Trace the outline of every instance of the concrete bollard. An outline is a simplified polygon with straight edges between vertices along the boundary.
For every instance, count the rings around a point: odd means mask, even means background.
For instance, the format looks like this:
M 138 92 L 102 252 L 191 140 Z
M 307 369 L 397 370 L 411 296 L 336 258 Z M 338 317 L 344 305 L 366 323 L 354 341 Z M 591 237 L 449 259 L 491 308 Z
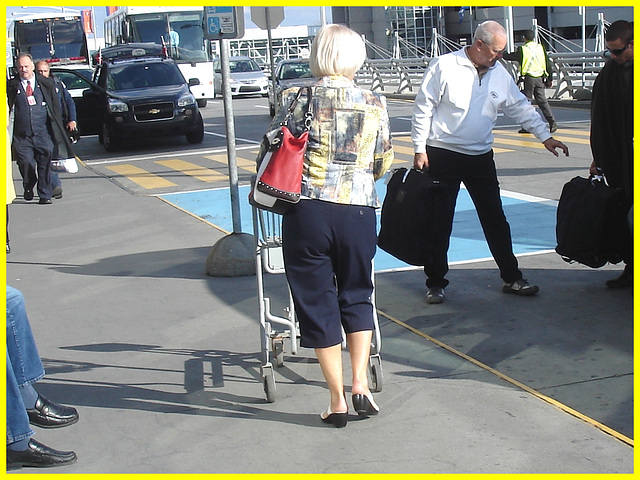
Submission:
M 208 276 L 223 277 L 233 277 L 255 275 L 255 261 L 256 249 L 253 235 L 242 233 L 231 233 L 218 241 L 212 248 L 207 258 L 206 265 L 206 272 Z

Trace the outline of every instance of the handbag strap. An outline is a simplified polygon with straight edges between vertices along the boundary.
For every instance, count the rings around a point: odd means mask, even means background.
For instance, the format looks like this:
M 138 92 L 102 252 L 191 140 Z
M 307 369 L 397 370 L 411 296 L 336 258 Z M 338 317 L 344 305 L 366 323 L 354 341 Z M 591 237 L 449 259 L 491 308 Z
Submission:
M 307 99 L 308 99 L 304 115 L 304 131 L 309 130 L 313 117 L 312 106 L 312 87 L 300 87 L 296 95 L 289 106 L 285 117 L 281 123 L 281 127 L 287 125 L 289 120 L 293 115 L 296 106 L 302 94 L 303 90 L 307 90 Z

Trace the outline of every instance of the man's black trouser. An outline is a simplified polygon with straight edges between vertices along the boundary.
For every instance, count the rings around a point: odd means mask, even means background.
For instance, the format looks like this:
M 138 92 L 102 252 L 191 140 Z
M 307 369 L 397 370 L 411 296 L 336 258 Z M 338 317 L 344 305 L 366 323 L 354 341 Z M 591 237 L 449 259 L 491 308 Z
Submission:
M 424 267 L 427 287 L 446 287 L 449 282 L 445 277 L 449 269 L 447 254 L 452 230 L 455 205 L 461 182 L 463 182 L 475 206 L 487 243 L 500 271 L 500 276 L 505 282 L 510 283 L 522 278 L 522 274 L 518 268 L 517 259 L 513 253 L 510 227 L 506 219 L 502 206 L 497 175 L 493 158 L 493 150 L 481 155 L 467 155 L 440 148 L 427 147 L 429 162 L 429 174 L 446 185 L 452 199 L 447 217 L 447 228 L 442 229 L 443 234 L 436 244 L 432 262 Z

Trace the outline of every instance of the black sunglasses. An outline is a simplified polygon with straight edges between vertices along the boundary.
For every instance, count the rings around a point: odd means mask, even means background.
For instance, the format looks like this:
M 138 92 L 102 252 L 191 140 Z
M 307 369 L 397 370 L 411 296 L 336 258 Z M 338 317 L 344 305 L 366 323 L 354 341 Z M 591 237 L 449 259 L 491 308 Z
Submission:
M 630 43 L 629 41 L 624 47 L 617 49 L 607 49 L 606 51 L 610 53 L 612 55 L 618 56 L 620 55 L 629 47 Z

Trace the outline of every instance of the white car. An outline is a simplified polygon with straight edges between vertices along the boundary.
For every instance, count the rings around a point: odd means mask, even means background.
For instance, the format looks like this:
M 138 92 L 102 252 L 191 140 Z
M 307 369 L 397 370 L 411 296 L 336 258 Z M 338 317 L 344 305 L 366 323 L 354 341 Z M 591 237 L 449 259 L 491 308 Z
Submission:
M 255 60 L 245 56 L 229 57 L 229 65 L 231 81 L 231 96 L 250 95 L 254 95 L 259 94 L 266 98 L 269 80 Z M 214 96 L 222 95 L 222 85 L 221 62 L 219 58 L 216 58 L 213 63 L 214 73 Z

